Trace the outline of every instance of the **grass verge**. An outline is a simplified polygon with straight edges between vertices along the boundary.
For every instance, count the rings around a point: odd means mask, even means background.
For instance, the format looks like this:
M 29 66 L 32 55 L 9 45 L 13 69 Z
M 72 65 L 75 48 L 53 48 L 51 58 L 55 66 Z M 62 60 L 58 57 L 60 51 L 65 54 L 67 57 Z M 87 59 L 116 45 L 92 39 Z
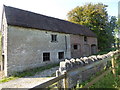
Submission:
M 107 70 L 109 69 L 105 67 L 104 68 L 103 70 L 96 73 L 95 75 L 91 76 L 91 78 L 81 83 L 80 82 L 80 87 L 78 83 L 76 88 L 79 89 L 77 88 L 82 88 L 88 84 L 90 82 L 100 75 Z
M 119 89 L 118 88 L 120 89 L 120 57 L 119 55 L 115 62 L 115 66 L 116 76 L 114 76 L 112 72 L 111 72 L 107 74 L 103 77 L 101 78 L 103 79 L 101 79 L 91 86 L 88 88 L 102 88 L 100 89 L 105 88 Z M 82 86 L 76 88 L 82 88 L 83 87 L 91 81 L 93 80 L 102 73 L 108 69 L 106 69 L 101 72 L 99 72 L 94 76 L 90 78 L 92 79 L 85 81 L 87 82 L 84 82 L 80 84 Z
M 27 70 L 22 72 L 16 72 L 14 75 L 7 78 L 2 78 L 4 79 L 0 80 L 0 83 L 7 82 L 11 80 L 12 80 L 23 77 L 28 76 L 34 76 L 37 72 L 41 72 L 48 69 L 58 66 L 59 66 L 58 62 L 57 64 L 49 64 L 49 65 L 36 68 Z
M 120 90 L 120 56 L 119 56 L 116 61 L 116 65 L 115 69 L 116 73 L 116 76 L 114 76 L 112 72 L 107 74 L 108 75 L 104 75 L 106 76 L 104 77 L 98 82 L 91 86 L 90 88 L 117 88 L 118 89 L 119 88 Z
M 120 77 L 116 76 L 116 78 L 112 73 L 111 71 L 110 73 L 109 73 L 106 75 L 100 80 L 96 83 L 91 86 L 90 88 L 120 88 Z

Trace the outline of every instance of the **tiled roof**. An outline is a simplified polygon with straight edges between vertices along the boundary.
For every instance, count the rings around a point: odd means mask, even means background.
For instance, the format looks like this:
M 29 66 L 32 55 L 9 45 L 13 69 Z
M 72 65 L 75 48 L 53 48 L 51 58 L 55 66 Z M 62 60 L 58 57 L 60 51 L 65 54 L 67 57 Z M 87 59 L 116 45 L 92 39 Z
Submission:
M 96 37 L 95 33 L 94 33 L 86 27 L 82 25 L 77 24 L 63 20 L 47 16 L 35 13 L 28 11 L 23 10 L 16 8 L 8 6 L 4 6 L 4 8 L 7 20 L 7 24 L 10 25 L 25 27 L 29 28 L 33 28 L 41 30 L 43 30 L 57 32 L 71 34 L 85 35 L 86 36 Z

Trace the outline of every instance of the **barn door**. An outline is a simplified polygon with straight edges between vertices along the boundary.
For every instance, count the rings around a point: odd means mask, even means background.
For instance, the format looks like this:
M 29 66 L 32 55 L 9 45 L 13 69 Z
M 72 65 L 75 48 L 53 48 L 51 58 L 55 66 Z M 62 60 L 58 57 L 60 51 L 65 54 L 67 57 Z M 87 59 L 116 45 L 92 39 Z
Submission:
M 90 54 L 90 48 L 88 44 L 85 44 L 84 47 L 84 56 L 89 56 Z
M 92 45 L 91 46 L 91 54 L 96 54 L 97 52 L 97 48 L 95 44 L 94 44 Z

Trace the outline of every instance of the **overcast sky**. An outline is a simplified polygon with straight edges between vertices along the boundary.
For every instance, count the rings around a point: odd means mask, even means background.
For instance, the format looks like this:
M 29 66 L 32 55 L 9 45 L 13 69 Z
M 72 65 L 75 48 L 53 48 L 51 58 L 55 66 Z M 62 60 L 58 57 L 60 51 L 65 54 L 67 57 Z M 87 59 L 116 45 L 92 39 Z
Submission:
M 118 1 L 120 0 L 0 0 L 0 17 L 1 19 L 2 11 L 3 4 L 5 5 L 14 7 L 30 11 L 45 15 L 54 17 L 62 19 L 67 19 L 66 15 L 67 15 L 68 12 L 77 6 L 81 6 L 85 4 L 90 2 L 95 3 L 101 2 L 102 3 L 106 5 L 108 5 L 108 6 L 107 10 L 109 15 L 112 16 L 116 16 L 117 18 L 118 14 Z

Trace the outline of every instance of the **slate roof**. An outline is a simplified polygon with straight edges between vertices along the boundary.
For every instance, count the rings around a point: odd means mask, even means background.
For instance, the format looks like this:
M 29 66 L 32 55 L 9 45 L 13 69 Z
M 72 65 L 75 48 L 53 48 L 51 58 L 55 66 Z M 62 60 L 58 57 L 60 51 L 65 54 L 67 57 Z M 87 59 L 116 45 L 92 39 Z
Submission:
M 43 15 L 35 13 L 28 11 L 23 10 L 16 8 L 8 6 L 4 6 L 4 8 L 7 20 L 7 24 L 10 25 L 25 27 L 29 28 L 33 28 L 41 30 L 43 30 L 57 32 L 71 34 L 83 35 L 87 36 L 96 37 L 96 35 L 90 30 L 86 27 L 82 25 L 79 25 L 74 23 L 59 19 Z

